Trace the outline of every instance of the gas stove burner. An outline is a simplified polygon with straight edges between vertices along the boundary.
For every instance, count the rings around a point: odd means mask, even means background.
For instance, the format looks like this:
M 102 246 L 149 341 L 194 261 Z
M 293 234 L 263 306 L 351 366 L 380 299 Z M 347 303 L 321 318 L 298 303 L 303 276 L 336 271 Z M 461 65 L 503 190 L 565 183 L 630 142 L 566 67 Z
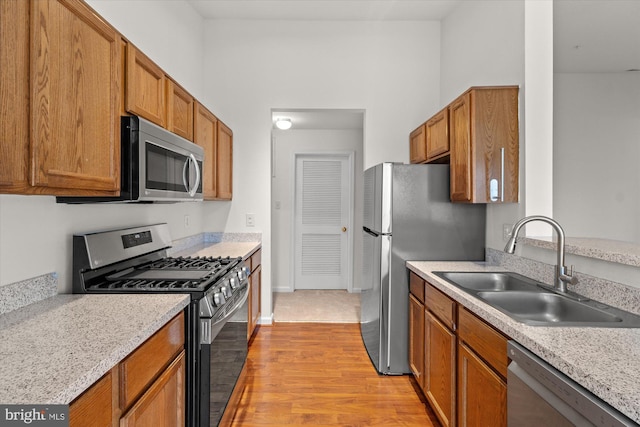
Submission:
M 231 262 L 231 258 L 211 257 L 168 257 L 152 263 L 149 267 L 151 269 L 177 269 L 200 270 L 211 270 L 220 268 L 223 265 L 227 265 Z

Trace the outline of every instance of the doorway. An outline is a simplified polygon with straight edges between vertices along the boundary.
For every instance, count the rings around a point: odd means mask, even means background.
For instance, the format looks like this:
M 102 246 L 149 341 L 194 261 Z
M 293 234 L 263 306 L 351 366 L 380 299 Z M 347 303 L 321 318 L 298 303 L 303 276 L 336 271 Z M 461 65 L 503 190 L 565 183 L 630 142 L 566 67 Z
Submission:
M 274 126 L 272 130 L 271 164 L 272 168 L 271 204 L 272 292 L 292 292 L 296 289 L 309 289 L 309 285 L 297 286 L 295 269 L 297 254 L 301 253 L 296 248 L 296 167 L 296 163 L 305 156 L 313 156 L 317 159 L 321 156 L 351 156 L 351 170 L 347 175 L 353 181 L 349 204 L 351 208 L 351 220 L 349 225 L 341 224 L 339 230 L 342 235 L 342 227 L 347 227 L 345 234 L 353 241 L 347 245 L 347 251 L 340 259 L 346 259 L 347 267 L 346 290 L 350 292 L 360 292 L 360 274 L 362 259 L 361 254 L 353 249 L 361 246 L 361 233 L 356 233 L 362 226 L 362 187 L 364 120 L 364 110 L 272 110 L 272 117 L 274 124 L 277 117 L 291 117 L 292 127 L 288 130 L 279 130 Z M 327 288 L 323 281 L 314 279 L 316 284 L 310 285 L 322 290 Z M 330 248 L 331 238 L 324 237 L 316 240 Z M 305 257 L 308 263 L 322 254 L 316 253 L 311 257 Z M 307 268 L 313 269 L 314 264 L 307 264 Z M 307 239 L 307 243 L 315 238 Z M 310 216 L 314 215 L 311 208 Z M 301 235 L 298 239 L 301 244 Z

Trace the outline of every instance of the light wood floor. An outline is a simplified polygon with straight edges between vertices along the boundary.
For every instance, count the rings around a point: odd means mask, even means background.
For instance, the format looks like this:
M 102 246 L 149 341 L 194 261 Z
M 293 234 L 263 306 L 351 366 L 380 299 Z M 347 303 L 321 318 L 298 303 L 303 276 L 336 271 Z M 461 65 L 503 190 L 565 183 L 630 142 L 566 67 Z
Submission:
M 264 326 L 260 328 L 251 345 L 247 362 L 246 381 L 242 397 L 233 417 L 232 426 L 367 426 L 403 426 L 440 427 L 433 413 L 415 391 L 416 385 L 411 376 L 379 376 L 371 364 L 361 339 L 358 324 L 284 323 L 276 323 L 272 326 Z

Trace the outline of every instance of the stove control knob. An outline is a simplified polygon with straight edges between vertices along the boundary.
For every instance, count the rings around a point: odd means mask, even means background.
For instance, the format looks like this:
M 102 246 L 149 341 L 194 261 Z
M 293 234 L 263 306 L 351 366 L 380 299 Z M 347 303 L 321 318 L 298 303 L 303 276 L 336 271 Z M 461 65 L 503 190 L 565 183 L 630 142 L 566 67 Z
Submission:
M 236 289 L 240 284 L 237 277 L 234 276 L 229 279 L 229 283 L 230 283 L 232 289 Z
M 249 268 L 245 266 L 243 266 L 238 272 L 238 276 L 240 280 L 241 281 L 245 280 L 249 275 Z
M 213 296 L 213 300 L 214 304 L 218 307 L 224 304 L 225 300 L 223 293 L 219 292 L 215 292 Z
M 228 298 L 232 296 L 232 292 L 229 286 L 224 285 L 221 287 L 221 291 L 224 297 L 228 299 Z

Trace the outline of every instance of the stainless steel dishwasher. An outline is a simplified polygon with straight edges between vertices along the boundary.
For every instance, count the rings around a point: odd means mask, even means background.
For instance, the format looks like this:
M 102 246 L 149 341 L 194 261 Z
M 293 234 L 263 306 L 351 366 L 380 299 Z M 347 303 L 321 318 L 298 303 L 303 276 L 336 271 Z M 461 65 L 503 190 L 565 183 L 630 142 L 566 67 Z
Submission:
M 639 426 L 637 424 L 541 359 L 519 344 L 511 340 L 508 344 L 508 354 L 511 361 L 508 367 L 507 415 L 509 427 L 531 427 L 548 426 L 553 427 L 576 426 L 596 426 L 600 427 L 627 426 Z

